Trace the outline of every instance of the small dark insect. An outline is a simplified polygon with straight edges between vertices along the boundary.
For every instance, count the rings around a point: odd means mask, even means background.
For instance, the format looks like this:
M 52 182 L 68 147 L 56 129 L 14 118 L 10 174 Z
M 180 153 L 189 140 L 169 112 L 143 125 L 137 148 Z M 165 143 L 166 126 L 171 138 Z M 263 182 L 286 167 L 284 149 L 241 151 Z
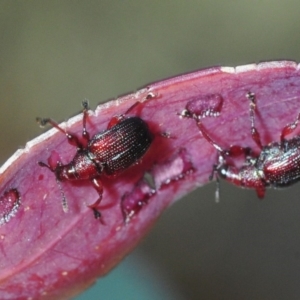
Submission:
M 151 145 L 153 137 L 146 122 L 138 117 L 126 117 L 126 114 L 142 102 L 137 102 L 133 105 L 123 114 L 112 118 L 109 123 L 107 129 L 95 135 L 91 139 L 86 128 L 86 123 L 88 115 L 88 103 L 86 100 L 82 102 L 83 108 L 83 120 L 82 141 L 75 135 L 69 133 L 64 129 L 59 126 L 56 122 L 49 118 L 45 119 L 37 118 L 38 123 L 43 126 L 48 123 L 59 130 L 66 135 L 69 143 L 77 147 L 77 152 L 74 157 L 69 163 L 64 165 L 59 160 L 55 165 L 47 164 L 43 162 L 37 163 L 42 167 L 46 167 L 55 174 L 56 179 L 60 187 L 63 199 L 63 209 L 67 212 L 67 205 L 65 197 L 59 182 L 65 181 L 82 180 L 90 180 L 98 193 L 99 197 L 93 204 L 87 206 L 92 209 L 96 219 L 100 218 L 101 214 L 97 208 L 101 202 L 103 191 L 103 187 L 101 181 L 101 176 L 115 177 L 127 169 L 141 159 Z
M 218 145 L 209 135 L 202 123 L 200 118 L 193 117 L 196 121 L 199 129 L 205 139 L 218 150 L 218 155 L 217 164 L 213 166 L 213 171 L 210 180 L 215 174 L 217 178 L 217 192 L 216 197 L 218 197 L 218 185 L 219 177 L 223 178 L 232 183 L 238 186 L 255 189 L 259 198 L 264 198 L 266 187 L 286 187 L 300 180 L 300 135 L 290 139 L 286 139 L 286 136 L 291 133 L 297 128 L 300 118 L 300 112 L 294 122 L 285 126 L 281 131 L 280 142 L 273 142 L 263 146 L 260 137 L 259 133 L 255 126 L 255 117 L 256 101 L 254 93 L 249 92 L 246 95 L 250 102 L 250 106 L 249 110 L 250 116 L 251 132 L 252 138 L 261 150 L 258 154 L 254 153 L 251 148 L 234 145 L 227 150 Z M 245 162 L 242 167 L 236 167 L 233 163 L 229 162 L 228 158 L 233 158 L 241 155 L 245 155 Z

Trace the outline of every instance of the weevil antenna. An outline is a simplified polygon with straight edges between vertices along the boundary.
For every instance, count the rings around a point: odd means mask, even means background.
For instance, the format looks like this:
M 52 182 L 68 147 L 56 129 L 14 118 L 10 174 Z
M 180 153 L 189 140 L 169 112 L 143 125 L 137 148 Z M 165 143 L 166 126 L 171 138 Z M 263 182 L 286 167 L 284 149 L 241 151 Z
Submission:
M 214 165 L 212 171 L 212 172 L 209 177 L 210 182 L 211 181 L 215 178 L 214 177 L 216 178 L 216 182 L 215 197 L 215 202 L 218 203 L 220 202 L 220 182 L 217 170 L 218 170 L 218 165 Z
M 215 198 L 215 202 L 218 203 L 220 202 L 220 182 L 219 177 L 216 173 L 216 183 Z
M 67 213 L 68 211 L 68 205 L 63 189 L 62 185 L 60 180 L 56 179 L 56 181 L 60 191 L 62 199 L 62 207 L 64 212 Z
M 90 136 L 86 128 L 87 119 L 88 117 L 89 103 L 87 99 L 85 99 L 82 101 L 83 113 L 83 117 L 82 124 L 83 122 L 82 136 L 86 143 L 87 144 L 89 142 L 90 138 Z

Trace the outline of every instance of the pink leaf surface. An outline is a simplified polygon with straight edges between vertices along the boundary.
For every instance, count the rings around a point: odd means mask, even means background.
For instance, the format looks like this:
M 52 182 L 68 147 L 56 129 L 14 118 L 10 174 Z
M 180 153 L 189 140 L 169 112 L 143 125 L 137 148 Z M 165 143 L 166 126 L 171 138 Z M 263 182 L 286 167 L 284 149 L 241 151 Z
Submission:
M 87 126 L 91 136 L 100 131 L 105 129 L 112 116 L 122 114 L 137 101 L 145 102 L 129 115 L 137 115 L 147 122 L 155 137 L 154 142 L 140 163 L 130 168 L 116 178 L 103 178 L 104 192 L 100 208 L 105 225 L 95 219 L 87 205 L 97 199 L 97 194 L 88 181 L 66 182 L 62 184 L 69 208 L 67 213 L 63 212 L 61 202 L 61 194 L 53 174 L 46 169 L 38 166 L 38 161 L 47 161 L 58 154 L 64 163 L 71 161 L 77 149 L 67 143 L 66 137 L 55 129 L 51 129 L 27 144 L 24 149 L 18 150 L 0 169 L 1 188 L 0 193 L 0 215 L 3 223 L 0 227 L 1 253 L 0 282 L 0 299 L 68 299 L 82 291 L 119 262 L 146 234 L 164 210 L 182 196 L 207 182 L 216 158 L 216 150 L 201 136 L 194 120 L 178 117 L 192 99 L 211 99 L 212 95 L 220 95 L 224 101 L 220 116 L 205 118 L 203 122 L 213 138 L 225 149 L 232 144 L 257 148 L 250 135 L 249 103 L 245 95 L 250 91 L 256 94 L 258 111 L 257 126 L 264 144 L 273 141 L 279 141 L 280 132 L 284 126 L 294 120 L 299 112 L 300 92 L 300 76 L 298 64 L 288 61 L 282 61 L 248 65 L 235 68 L 223 67 L 211 68 L 172 78 L 152 84 L 136 92 L 98 106 L 95 111 L 90 113 Z M 72 118 L 62 126 L 72 133 L 82 134 L 82 114 Z M 142 178 L 149 173 L 154 182 L 154 187 Z M 122 208 L 129 213 L 128 222 L 124 222 Z M 18 200 L 20 204 L 15 206 L 11 204 Z M 7 216 L 7 209 L 12 213 Z

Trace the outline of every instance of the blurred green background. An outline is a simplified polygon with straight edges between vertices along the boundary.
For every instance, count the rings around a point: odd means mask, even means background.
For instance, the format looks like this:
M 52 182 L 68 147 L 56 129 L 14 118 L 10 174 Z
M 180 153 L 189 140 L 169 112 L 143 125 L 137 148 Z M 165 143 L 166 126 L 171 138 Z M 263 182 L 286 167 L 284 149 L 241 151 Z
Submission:
M 136 89 L 150 82 L 213 65 L 233 66 L 266 60 L 289 59 L 300 62 L 300 4 L 297 0 L 230 1 L 162 1 L 8 1 L 0 0 L 0 144 L 1 148 L 0 159 L 1 164 L 16 150 L 42 132 L 35 122 L 35 116 L 51 116 L 57 120 L 66 119 L 80 110 L 81 99 L 88 98 L 93 109 L 99 103 Z M 91 296 L 93 289 L 77 299 L 191 299 L 300 299 L 300 293 L 300 217 L 299 185 L 283 191 L 268 191 L 266 199 L 262 202 L 258 201 L 254 192 L 242 190 L 222 182 L 221 203 L 215 205 L 214 198 L 215 185 L 211 184 L 196 191 L 176 204 L 163 215 L 152 232 L 129 258 L 94 288 L 95 295 Z

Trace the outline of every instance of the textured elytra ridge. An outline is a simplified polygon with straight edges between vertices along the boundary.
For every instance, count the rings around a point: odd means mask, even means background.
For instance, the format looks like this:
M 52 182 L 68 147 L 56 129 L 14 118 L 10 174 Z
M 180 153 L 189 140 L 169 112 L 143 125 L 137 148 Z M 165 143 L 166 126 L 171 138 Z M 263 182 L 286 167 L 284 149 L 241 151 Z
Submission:
M 216 160 L 216 150 L 201 136 L 194 120 L 180 117 L 188 102 L 194 99 L 212 99 L 207 95 L 220 95 L 224 102 L 219 116 L 211 116 L 209 112 L 203 122 L 212 136 L 222 147 L 227 148 L 232 144 L 257 148 L 251 137 L 249 125 L 249 104 L 245 96 L 249 92 L 255 93 L 260 114 L 257 124 L 263 144 L 278 140 L 282 128 L 296 118 L 299 111 L 300 87 L 299 68 L 295 62 L 271 62 L 234 68 L 215 67 L 183 75 L 152 84 L 143 89 L 97 107 L 94 113 L 89 113 L 88 129 L 91 136 L 106 128 L 109 121 L 114 115 L 122 114 L 137 101 L 144 101 L 141 108 L 131 112 L 132 116 L 137 115 L 145 121 L 155 135 L 153 144 L 141 161 L 116 178 L 103 178 L 104 192 L 100 209 L 103 216 L 104 225 L 94 219 L 86 205 L 95 201 L 97 194 L 88 181 L 75 183 L 65 182 L 62 185 L 69 207 L 68 213 L 64 213 L 61 206 L 61 194 L 53 174 L 38 166 L 37 161 L 45 161 L 56 152 L 64 163 L 70 162 L 77 150 L 68 143 L 64 135 L 53 128 L 27 144 L 25 148 L 16 152 L 0 170 L 1 198 L 9 190 L 16 189 L 20 196 L 21 202 L 13 217 L 1 225 L 0 299 L 52 299 L 56 298 L 67 299 L 78 293 L 93 282 L 97 277 L 106 273 L 125 255 L 133 248 L 152 226 L 163 210 L 186 193 L 206 183 Z M 153 178 L 154 186 L 146 181 L 141 193 L 151 193 L 140 210 L 135 210 L 128 222 L 124 222 L 121 206 L 123 196 L 132 194 L 135 197 L 125 199 L 135 205 L 140 200 L 137 196 L 140 188 L 139 184 L 148 171 Z M 82 127 L 82 114 L 61 125 L 80 135 Z

